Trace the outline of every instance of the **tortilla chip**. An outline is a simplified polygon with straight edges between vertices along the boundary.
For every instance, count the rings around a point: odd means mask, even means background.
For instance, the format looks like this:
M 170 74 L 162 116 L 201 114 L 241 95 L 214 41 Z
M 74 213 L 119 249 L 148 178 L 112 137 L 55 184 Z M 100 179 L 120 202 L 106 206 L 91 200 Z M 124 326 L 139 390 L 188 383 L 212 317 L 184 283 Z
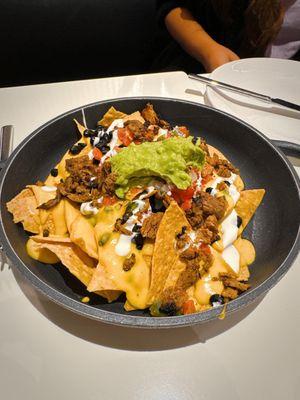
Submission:
M 88 288 L 89 291 L 98 292 L 115 290 L 125 292 L 128 300 L 134 307 L 142 309 L 147 307 L 147 300 L 150 278 L 150 265 L 154 244 L 145 240 L 142 250 L 138 250 L 134 244 L 130 243 L 129 253 L 125 256 L 121 256 L 117 254 L 115 248 L 120 238 L 120 233 L 113 230 L 117 219 L 123 216 L 126 206 L 126 202 L 123 203 L 117 203 L 111 206 L 103 207 L 97 216 L 98 222 L 95 227 L 96 236 L 96 240 L 102 244 L 99 248 L 98 254 L 99 262 Z M 134 254 L 136 258 L 135 263 L 129 271 L 123 271 L 123 265 L 125 260 L 130 254 Z
M 69 232 L 71 241 L 81 248 L 85 252 L 92 258 L 98 259 L 98 248 L 95 236 L 95 231 L 93 227 L 89 221 L 80 212 L 78 208 L 74 206 L 70 201 L 66 201 L 65 208 L 65 214 L 67 227 Z
M 34 259 L 43 263 L 48 264 L 54 264 L 59 262 L 58 258 L 54 253 L 49 250 L 45 248 L 42 248 L 42 244 L 30 238 L 27 242 L 26 245 L 26 250 L 29 256 Z
M 242 191 L 239 199 L 235 206 L 235 210 L 242 220 L 242 223 L 239 229 L 239 236 L 247 225 L 251 219 L 261 202 L 263 198 L 265 193 L 265 189 L 254 189 L 252 190 L 248 190 Z
M 71 231 L 71 226 L 74 221 L 80 213 L 79 206 L 76 204 L 68 200 L 65 200 L 65 218 L 67 227 L 69 234 Z
M 98 250 L 96 241 L 95 237 L 95 233 L 94 229 L 91 224 L 87 221 L 85 217 L 80 214 L 73 222 L 71 226 L 70 235 L 71 240 L 92 258 L 98 259 Z
M 152 263 L 151 280 L 148 298 L 148 304 L 152 304 L 159 299 L 160 295 L 166 287 L 174 286 L 176 283 L 181 272 L 185 269 L 186 265 L 184 262 L 179 259 L 178 252 L 175 247 L 176 234 L 180 233 L 183 226 L 190 227 L 184 213 L 176 202 L 172 202 L 167 209 L 163 217 L 159 226 L 156 238 Z
M 106 290 L 102 291 L 96 291 L 95 293 L 106 299 L 110 303 L 118 299 L 119 297 L 122 293 L 122 291 L 112 290 Z
M 140 121 L 138 122 L 144 123 L 145 121 L 145 119 L 144 119 L 139 111 L 137 111 L 129 115 L 127 115 L 124 117 L 122 117 L 123 121 L 125 122 L 131 120 Z
M 49 209 L 38 209 L 40 218 L 41 226 L 40 231 L 42 234 L 43 230 L 48 230 L 49 233 L 55 235 L 62 236 L 67 234 L 67 227 L 65 219 L 65 210 L 64 212 L 65 205 L 65 201 L 61 200 L 57 205 Z M 27 186 L 32 190 L 35 196 L 38 206 L 39 206 L 55 198 L 56 196 L 56 191 L 52 191 L 50 192 L 43 190 L 42 186 L 32 185 Z
M 239 176 L 241 175 L 237 175 L 235 180 L 234 183 L 234 184 L 239 192 L 243 191 L 244 189 L 244 183 L 241 177 Z
M 137 309 L 131 305 L 127 299 L 124 305 L 125 312 L 126 311 L 133 311 Z
M 41 224 L 39 212 L 37 208 L 37 202 L 35 197 L 31 189 L 27 188 L 22 191 L 10 201 L 6 204 L 9 212 L 13 214 L 13 219 L 14 223 L 22 222 L 24 229 L 32 233 L 39 233 Z
M 111 279 L 108 276 L 104 267 L 99 263 L 98 264 L 95 270 L 87 288 L 88 291 L 93 292 L 113 291 L 117 291 L 119 288 L 117 284 Z
M 35 235 L 37 236 L 32 236 L 29 238 L 36 242 L 41 243 L 63 243 L 70 244 L 72 243 L 70 238 L 68 237 L 57 236 L 55 235 L 45 237 L 40 235 Z
M 109 127 L 114 120 L 118 119 L 122 119 L 128 115 L 124 113 L 116 110 L 114 107 L 110 107 L 109 109 L 104 115 L 101 120 L 97 122 L 97 124 L 105 127 Z
M 83 136 L 84 131 L 88 128 L 86 127 L 81 124 L 75 119 L 72 120 L 75 122 L 75 123 L 77 127 L 79 132 L 80 132 L 81 136 Z
M 228 161 L 228 160 L 223 153 L 214 147 L 214 146 L 207 144 L 208 149 L 209 153 L 209 156 L 212 157 L 213 157 L 214 152 L 220 159 L 224 159 Z
M 134 199 L 136 197 L 143 192 L 144 189 L 143 188 L 133 187 L 134 188 L 130 188 L 127 192 L 125 196 L 126 201 L 127 200 L 131 200 L 130 201 Z
M 66 266 L 69 271 L 86 286 L 88 286 L 95 270 L 95 261 L 91 258 L 85 253 L 77 246 L 73 243 L 67 241 L 68 238 L 59 238 L 59 237 L 45 238 L 44 237 L 42 241 L 41 238 L 33 237 L 31 238 L 39 243 L 42 249 L 47 249 L 56 255 L 63 265 Z

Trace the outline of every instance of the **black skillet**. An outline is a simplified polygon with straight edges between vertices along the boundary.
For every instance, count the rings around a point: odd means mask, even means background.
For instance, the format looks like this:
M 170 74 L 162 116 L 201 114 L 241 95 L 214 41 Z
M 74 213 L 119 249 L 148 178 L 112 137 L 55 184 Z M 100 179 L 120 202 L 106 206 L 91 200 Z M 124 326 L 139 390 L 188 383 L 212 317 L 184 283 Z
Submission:
M 183 316 L 156 318 L 150 317 L 147 311 L 124 312 L 123 307 L 124 299 L 108 304 L 101 297 L 92 295 L 86 292 L 83 286 L 60 265 L 48 266 L 31 259 L 26 253 L 25 246 L 28 235 L 20 226 L 13 223 L 12 216 L 7 212 L 5 204 L 28 184 L 33 183 L 46 177 L 52 168 L 77 138 L 73 118 L 82 121 L 83 109 L 88 127 L 95 127 L 96 122 L 112 105 L 117 109 L 127 113 L 142 109 L 147 102 L 151 102 L 161 117 L 174 125 L 186 125 L 194 136 L 201 135 L 211 144 L 220 150 L 239 168 L 247 189 L 256 188 L 265 188 L 266 192 L 265 198 L 243 235 L 254 243 L 257 254 L 256 260 L 251 267 L 251 289 L 228 304 L 227 313 L 235 311 L 248 304 L 274 286 L 290 267 L 299 250 L 300 194 L 299 179 L 295 171 L 283 154 L 262 134 L 245 123 L 223 112 L 194 103 L 180 100 L 161 98 L 124 98 L 95 103 L 68 112 L 52 120 L 36 130 L 17 147 L 9 159 L 1 175 L 0 189 L 1 197 L 1 213 L 0 240 L 13 265 L 30 281 L 33 286 L 52 300 L 66 308 L 83 315 L 105 322 L 124 326 L 158 328 L 186 326 L 214 319 L 219 315 L 222 309 L 218 307 L 201 313 Z M 299 146 L 280 144 L 290 149 L 289 155 L 299 155 Z M 85 304 L 80 301 L 85 294 L 91 297 L 91 304 Z

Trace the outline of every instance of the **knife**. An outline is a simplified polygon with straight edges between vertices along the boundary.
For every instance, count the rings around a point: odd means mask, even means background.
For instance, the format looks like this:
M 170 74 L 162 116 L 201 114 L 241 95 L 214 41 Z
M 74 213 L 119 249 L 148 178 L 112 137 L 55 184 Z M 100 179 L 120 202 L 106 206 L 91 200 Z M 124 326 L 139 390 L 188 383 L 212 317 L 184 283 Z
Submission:
M 270 104 L 274 103 L 275 104 L 295 110 L 300 112 L 300 105 L 278 98 L 273 98 L 269 96 L 252 91 L 234 86 L 226 83 L 211 79 L 207 77 L 197 75 L 192 73 L 187 75 L 189 78 L 205 83 L 210 86 L 223 89 L 251 97 L 265 102 Z
M 10 154 L 12 150 L 13 140 L 13 126 L 11 125 L 6 125 L 1 128 L 0 135 L 0 171 L 4 166 L 6 161 Z

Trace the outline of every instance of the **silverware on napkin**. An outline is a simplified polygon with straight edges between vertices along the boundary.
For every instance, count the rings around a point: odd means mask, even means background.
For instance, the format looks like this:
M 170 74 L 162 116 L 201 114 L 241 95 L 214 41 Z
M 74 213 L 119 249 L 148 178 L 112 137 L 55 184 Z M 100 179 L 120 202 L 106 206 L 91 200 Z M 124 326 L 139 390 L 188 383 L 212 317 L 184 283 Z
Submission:
M 273 98 L 269 96 L 252 91 L 234 86 L 226 83 L 211 79 L 207 77 L 201 76 L 194 74 L 188 74 L 188 77 L 206 84 L 212 87 L 219 88 L 237 93 L 254 98 L 271 104 L 273 103 L 285 107 L 295 110 L 300 111 L 300 105 L 278 98 Z

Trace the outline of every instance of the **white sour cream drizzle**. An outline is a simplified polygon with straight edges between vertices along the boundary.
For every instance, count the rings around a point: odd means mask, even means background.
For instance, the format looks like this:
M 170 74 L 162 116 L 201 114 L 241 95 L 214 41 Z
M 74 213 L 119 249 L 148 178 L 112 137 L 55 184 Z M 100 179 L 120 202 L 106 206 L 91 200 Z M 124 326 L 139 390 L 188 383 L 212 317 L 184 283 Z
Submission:
M 153 139 L 154 142 L 158 140 L 158 138 L 163 137 L 161 136 L 166 136 L 168 133 L 168 129 L 159 128 L 157 136 Z
M 85 202 L 81 204 L 80 208 L 80 212 L 84 215 L 88 216 L 89 215 L 96 215 L 99 211 L 100 210 L 96 207 L 92 206 L 92 202 Z
M 40 188 L 44 191 L 48 192 L 52 192 L 57 190 L 57 187 L 56 186 L 52 186 L 48 185 L 50 186 L 43 186 Z
M 211 182 L 208 183 L 207 188 L 209 187 L 213 189 L 210 194 L 214 196 L 218 193 L 217 186 L 220 183 L 226 181 L 230 183 L 229 189 L 229 193 L 233 200 L 234 204 L 235 205 L 238 200 L 240 196 L 240 194 L 236 187 L 233 183 L 235 180 L 237 176 L 237 175 L 232 173 L 230 177 L 229 178 L 219 177 L 219 176 Z
M 132 234 L 131 236 L 127 235 L 121 234 L 115 247 L 115 251 L 117 255 L 122 256 L 127 256 L 129 253 L 131 249 L 131 240 L 133 236 Z
M 88 154 L 89 159 L 92 160 L 94 158 L 93 151 L 94 150 L 90 150 Z
M 117 255 L 122 256 L 127 256 L 129 253 L 131 249 L 131 243 L 133 236 L 134 238 L 135 233 L 131 234 L 133 235 L 127 235 L 121 234 L 117 243 L 115 247 L 115 251 Z M 128 231 L 132 232 L 134 226 L 138 221 L 136 214 L 141 211 L 144 207 L 145 203 L 142 199 L 138 199 L 133 201 L 137 206 L 133 209 L 131 217 L 127 220 L 124 226 Z M 144 214 L 140 223 L 141 224 L 146 217 L 150 215 L 151 208 L 150 205 L 148 209 Z
M 231 267 L 234 272 L 238 274 L 240 266 L 239 267 L 240 260 L 240 256 L 238 250 L 232 245 L 227 246 L 223 252 L 222 251 L 222 256 L 226 263 Z
M 224 248 L 225 248 L 233 243 L 237 238 L 238 233 L 237 220 L 237 214 L 235 210 L 233 209 L 231 213 L 224 220 L 221 225 L 221 228 L 223 235 L 222 239 Z

